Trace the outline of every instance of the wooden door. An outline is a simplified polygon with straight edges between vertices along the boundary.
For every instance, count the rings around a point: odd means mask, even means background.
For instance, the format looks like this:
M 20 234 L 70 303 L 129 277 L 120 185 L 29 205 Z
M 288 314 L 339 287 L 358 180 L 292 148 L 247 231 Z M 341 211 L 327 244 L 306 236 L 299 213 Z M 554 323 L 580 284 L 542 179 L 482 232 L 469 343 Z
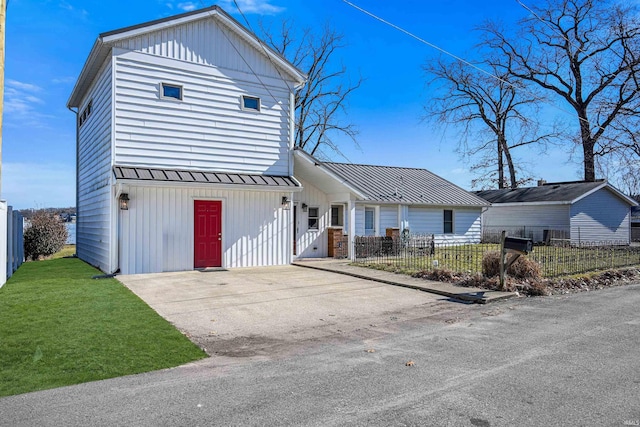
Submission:
M 218 267 L 222 267 L 222 249 L 221 208 L 221 201 L 195 200 L 194 205 L 194 268 Z

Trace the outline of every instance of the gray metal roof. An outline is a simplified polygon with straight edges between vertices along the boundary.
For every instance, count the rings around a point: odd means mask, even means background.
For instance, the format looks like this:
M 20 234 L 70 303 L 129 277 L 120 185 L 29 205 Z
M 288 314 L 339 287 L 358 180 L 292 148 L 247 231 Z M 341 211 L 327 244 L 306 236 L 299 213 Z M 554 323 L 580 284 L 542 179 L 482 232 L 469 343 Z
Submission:
M 343 179 L 366 196 L 368 200 L 380 202 L 427 205 L 448 206 L 472 206 L 477 207 L 489 205 L 486 201 L 425 169 L 384 166 L 323 162 L 322 165 L 335 174 Z
M 511 189 L 488 190 L 476 191 L 475 194 L 492 203 L 512 203 L 555 202 L 572 202 L 585 194 L 600 187 L 609 186 L 605 181 L 601 180 L 594 182 L 548 183 L 541 186 Z
M 292 177 L 284 176 L 245 174 L 191 170 L 155 169 L 119 166 L 115 166 L 113 169 L 116 179 L 123 180 L 159 181 L 170 182 L 223 184 L 234 185 L 267 186 L 292 187 L 299 187 L 299 184 Z

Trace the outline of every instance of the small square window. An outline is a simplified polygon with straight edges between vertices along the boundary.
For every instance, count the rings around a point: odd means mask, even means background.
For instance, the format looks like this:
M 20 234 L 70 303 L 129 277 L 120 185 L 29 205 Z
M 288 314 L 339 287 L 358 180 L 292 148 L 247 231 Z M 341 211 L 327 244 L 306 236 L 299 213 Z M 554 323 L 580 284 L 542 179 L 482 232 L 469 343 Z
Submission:
M 242 99 L 242 106 L 244 110 L 249 110 L 260 111 L 260 98 L 255 97 L 245 96 L 243 94 Z
M 178 100 L 182 100 L 182 86 L 164 83 L 161 83 L 161 98 L 170 98 Z
M 308 229 L 313 230 L 318 230 L 319 228 L 319 208 L 315 207 L 309 207 L 308 210 Z

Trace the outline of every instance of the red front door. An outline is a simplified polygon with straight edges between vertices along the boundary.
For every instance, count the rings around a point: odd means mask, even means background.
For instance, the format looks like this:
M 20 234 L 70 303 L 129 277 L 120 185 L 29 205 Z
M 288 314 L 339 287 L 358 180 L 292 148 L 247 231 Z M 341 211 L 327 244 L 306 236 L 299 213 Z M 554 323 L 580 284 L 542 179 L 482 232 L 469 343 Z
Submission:
M 194 200 L 194 268 L 221 267 L 222 263 L 222 255 L 221 205 L 221 201 Z

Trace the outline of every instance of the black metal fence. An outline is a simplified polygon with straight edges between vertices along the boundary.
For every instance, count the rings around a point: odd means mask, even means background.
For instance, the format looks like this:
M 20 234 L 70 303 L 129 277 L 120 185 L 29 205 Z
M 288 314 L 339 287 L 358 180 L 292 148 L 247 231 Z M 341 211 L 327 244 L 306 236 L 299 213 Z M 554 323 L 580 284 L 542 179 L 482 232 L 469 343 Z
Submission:
M 549 227 L 525 226 L 494 226 L 484 226 L 481 239 L 482 243 L 499 243 L 503 229 L 509 237 L 518 237 L 531 239 L 535 244 L 551 244 L 564 241 L 569 241 L 570 236 L 569 230 Z
M 509 237 L 518 237 L 531 239 L 535 244 L 554 245 L 582 245 L 593 246 L 595 242 L 584 237 L 590 235 L 591 229 L 583 227 L 578 227 L 574 230 L 574 234 L 572 237 L 569 229 L 557 228 L 546 226 L 483 226 L 481 243 L 499 243 L 501 234 L 504 229 Z M 611 240 L 598 242 L 597 245 L 604 246 L 629 245 L 629 240 Z
M 452 243 L 437 243 L 431 235 L 404 238 L 380 237 L 355 237 L 355 262 L 362 264 L 382 264 L 405 272 L 439 269 L 447 269 L 454 272 L 471 274 L 482 273 L 482 261 L 485 254 L 490 251 L 500 252 L 500 243 L 472 243 L 463 241 Z M 553 245 L 535 245 L 533 251 L 527 256 L 540 264 L 543 276 L 550 277 L 583 273 L 589 271 L 640 265 L 640 246 L 625 246 L 583 242 L 579 245 L 570 245 L 567 240 L 557 239 Z

